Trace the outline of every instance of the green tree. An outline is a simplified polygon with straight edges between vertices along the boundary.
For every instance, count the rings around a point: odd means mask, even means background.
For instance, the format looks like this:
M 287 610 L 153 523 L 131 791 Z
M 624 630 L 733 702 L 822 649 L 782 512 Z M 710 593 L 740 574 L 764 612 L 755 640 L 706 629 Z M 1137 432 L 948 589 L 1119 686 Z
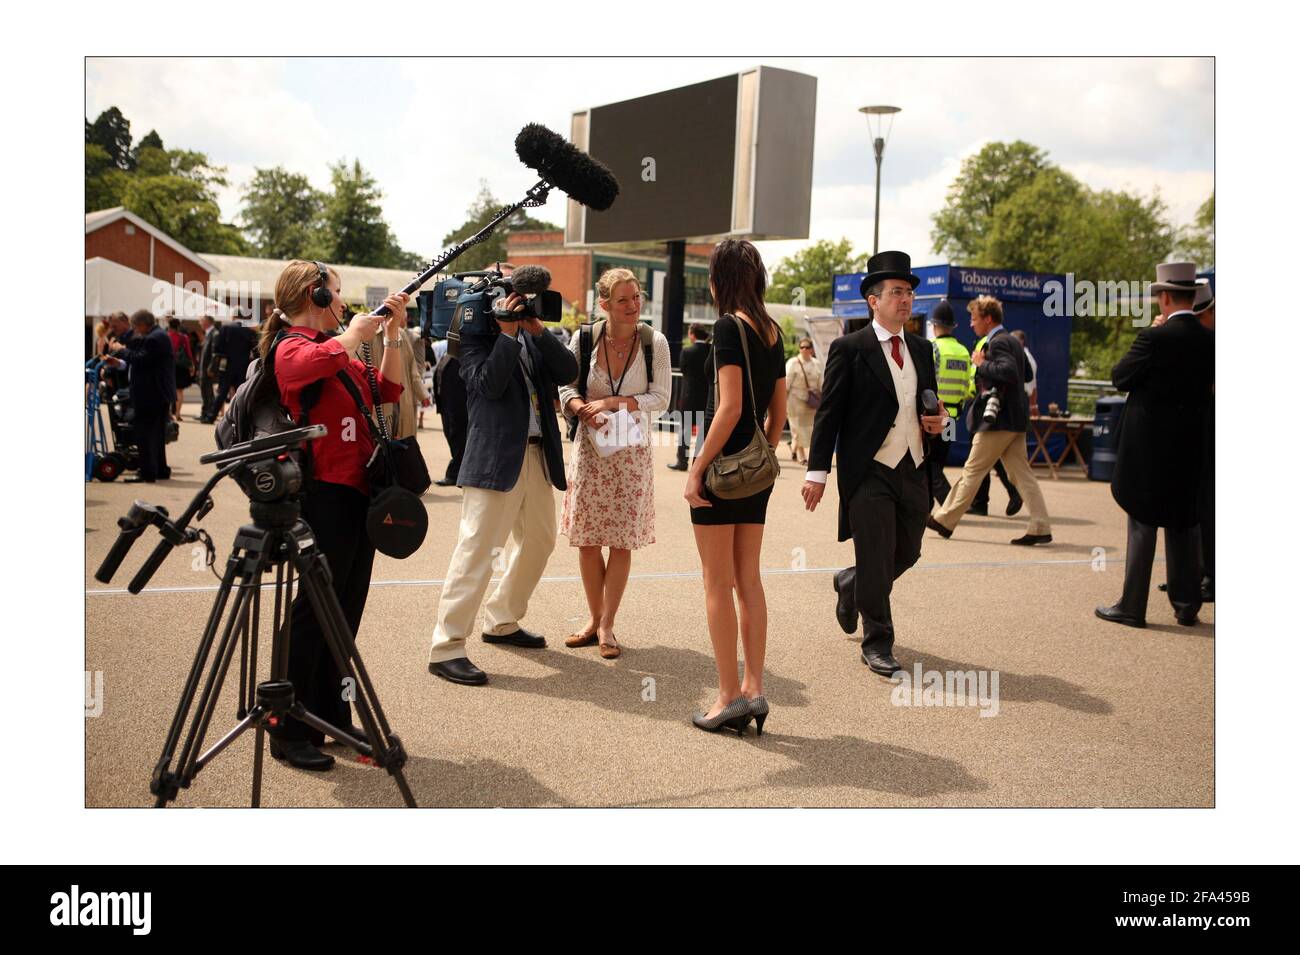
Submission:
M 1214 244 L 1215 238 L 1214 193 L 1198 208 L 1192 225 L 1180 231 L 1177 244 L 1178 257 L 1182 260 L 1195 262 L 1202 271 L 1214 268 Z
M 417 255 L 403 250 L 383 217 L 381 204 L 383 194 L 374 178 L 355 160 L 349 165 L 345 160 L 331 165 L 332 193 L 325 199 L 322 219 L 325 250 L 324 258 L 336 263 L 389 268 L 415 268 L 411 263 L 421 262 Z
M 86 143 L 85 148 L 85 206 L 87 213 L 121 205 L 123 193 L 130 178 L 130 174 L 116 167 L 107 151 L 103 147 L 93 143 Z
M 802 305 L 814 307 L 829 307 L 832 301 L 833 277 L 836 273 L 849 273 L 861 271 L 867 258 L 865 254 L 855 255 L 850 239 L 842 238 L 838 241 L 821 240 L 780 261 L 775 268 L 765 297 L 768 302 L 786 304 L 799 304 L 798 290 L 802 289 Z
M 1071 234 L 1079 231 L 1078 224 L 1087 203 L 1087 190 L 1078 180 L 1054 166 L 1040 171 L 1029 181 L 1001 200 L 988 216 L 982 245 L 972 253 L 984 267 L 1038 271 L 1067 271 L 1066 264 L 1071 255 Z
M 944 208 L 932 216 L 933 228 L 931 234 L 935 252 L 947 256 L 950 261 L 973 266 L 994 267 L 982 259 L 987 232 L 997 207 L 1021 188 L 1031 183 L 1038 173 L 1049 166 L 1046 151 L 1022 141 L 1009 143 L 994 142 L 986 145 L 976 154 L 963 161 L 959 175 L 949 187 Z
M 451 267 L 459 271 L 470 271 L 484 268 L 497 262 L 506 261 L 507 236 L 513 231 L 554 230 L 560 228 L 550 222 L 531 218 L 522 208 L 495 229 L 490 238 L 466 251 Z M 494 197 L 486 181 L 480 180 L 478 195 L 468 208 L 466 221 L 443 237 L 443 246 L 449 246 L 478 232 L 496 215 L 501 211 L 503 204 Z
M 133 149 L 131 154 L 132 156 L 133 165 L 138 164 L 140 152 L 145 149 L 153 149 L 162 150 L 164 147 L 160 136 L 156 130 L 150 130 Z
M 198 181 L 178 175 L 133 176 L 127 184 L 123 197 L 123 205 L 182 244 L 197 251 L 221 254 L 246 254 L 248 246 L 238 228 L 233 225 L 221 222 L 219 207 L 211 191 Z
M 327 196 L 313 187 L 307 177 L 277 166 L 265 169 L 256 169 L 252 180 L 243 190 L 242 222 L 255 254 L 267 258 L 281 259 L 329 257 L 329 250 L 322 248 L 323 215 Z
M 134 165 L 131 149 L 132 140 L 129 121 L 124 117 L 118 108 L 114 106 L 102 112 L 92 124 L 88 119 L 85 123 L 85 143 L 100 146 L 107 154 L 115 167 L 124 171 L 130 171 Z

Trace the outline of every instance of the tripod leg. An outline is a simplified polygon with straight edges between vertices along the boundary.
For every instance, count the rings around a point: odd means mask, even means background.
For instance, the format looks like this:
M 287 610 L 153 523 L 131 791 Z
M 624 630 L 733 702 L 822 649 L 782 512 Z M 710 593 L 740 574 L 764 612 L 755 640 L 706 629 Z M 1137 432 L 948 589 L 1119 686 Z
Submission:
M 357 691 L 357 711 L 370 742 L 373 758 L 393 776 L 406 805 L 415 809 L 416 804 L 402 770 L 406 756 L 399 739 L 392 735 L 383 719 L 382 710 L 367 677 L 363 684 L 352 664 L 354 658 L 359 666 L 360 660 L 351 631 L 347 624 L 335 593 L 329 585 L 323 559 L 318 551 L 312 550 L 306 553 L 299 551 L 294 559 L 301 563 L 300 578 L 339 672 L 352 679 Z M 299 718 L 323 732 L 331 733 L 334 728 L 306 710 Z
M 176 796 L 176 783 L 169 768 L 195 696 L 200 679 L 229 600 L 235 577 L 244 557 L 238 552 L 230 557 L 216 597 L 205 626 L 198 648 L 170 726 L 161 755 L 156 763 L 150 789 L 159 799 L 158 805 L 162 805 Z

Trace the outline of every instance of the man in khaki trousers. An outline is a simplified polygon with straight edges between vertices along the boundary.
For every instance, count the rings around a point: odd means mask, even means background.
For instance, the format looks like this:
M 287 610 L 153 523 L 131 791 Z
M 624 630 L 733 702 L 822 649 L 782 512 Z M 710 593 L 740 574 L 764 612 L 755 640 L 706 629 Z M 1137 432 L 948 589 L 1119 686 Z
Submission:
M 577 378 L 577 359 L 535 317 L 517 321 L 495 319 L 501 334 L 481 335 L 462 334 L 459 357 L 468 400 L 468 437 L 457 481 L 464 490 L 458 540 L 444 581 L 430 652 L 429 672 L 453 683 L 478 686 L 487 682 L 487 674 L 467 659 L 466 640 L 474 630 L 479 610 L 494 570 L 504 574 L 487 604 L 483 642 L 535 649 L 545 648 L 545 638 L 519 625 L 556 542 L 555 489 L 566 489 L 562 447 L 554 409 L 558 383 L 567 384 Z M 505 305 L 517 312 L 523 307 L 523 298 L 512 293 Z
M 927 526 L 947 539 L 970 506 L 985 476 L 1000 458 L 1010 480 L 1029 508 L 1030 518 L 1027 533 L 1010 543 L 1025 546 L 1049 543 L 1053 540 L 1045 503 L 1027 458 L 1028 403 L 1025 386 L 1034 377 L 1021 345 L 1002 325 L 1002 306 L 993 296 L 983 295 L 968 304 L 975 335 L 988 337 L 984 349 L 974 353 L 976 397 L 967 410 L 967 424 L 973 436 L 972 446 L 960 478 L 938 510 L 927 519 Z

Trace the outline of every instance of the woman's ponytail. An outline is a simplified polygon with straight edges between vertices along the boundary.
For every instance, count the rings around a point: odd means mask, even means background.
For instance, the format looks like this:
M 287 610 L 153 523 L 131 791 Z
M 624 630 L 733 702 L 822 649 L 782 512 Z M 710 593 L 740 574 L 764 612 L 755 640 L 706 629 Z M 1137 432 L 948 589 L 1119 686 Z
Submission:
M 276 338 L 280 331 L 291 326 L 281 308 L 275 307 L 268 319 L 263 324 L 259 346 L 260 357 L 265 361 Z

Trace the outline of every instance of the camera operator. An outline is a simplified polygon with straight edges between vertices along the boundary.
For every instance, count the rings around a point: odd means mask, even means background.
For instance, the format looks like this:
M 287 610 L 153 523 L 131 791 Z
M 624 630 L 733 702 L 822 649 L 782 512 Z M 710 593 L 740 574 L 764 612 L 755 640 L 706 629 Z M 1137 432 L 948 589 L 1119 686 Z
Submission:
M 487 682 L 487 675 L 467 659 L 465 646 L 493 571 L 493 561 L 513 532 L 514 544 L 503 577 L 487 605 L 483 641 L 527 648 L 544 648 L 545 638 L 520 628 L 519 623 L 557 541 L 553 489 L 566 490 L 561 438 L 554 408 L 558 395 L 557 382 L 571 382 L 578 376 L 578 364 L 571 352 L 534 317 L 521 315 L 521 321 L 494 318 L 501 334 L 463 336 L 458 353 L 468 401 L 468 435 L 457 482 L 464 490 L 458 541 L 445 576 L 430 653 L 429 672 L 455 683 L 478 686 Z M 523 313 L 527 299 L 513 291 L 503 302 L 508 314 Z
M 140 464 L 138 476 L 126 479 L 130 483 L 140 482 L 151 483 L 171 477 L 165 453 L 166 428 L 176 396 L 175 365 L 171 341 L 148 310 L 139 310 L 130 317 L 131 334 L 109 345 L 116 360 L 116 368 L 130 368 L 129 381 L 134 426 L 137 436 Z
M 304 389 L 318 392 L 302 424 L 325 424 L 328 434 L 310 443 L 301 511 L 327 561 L 334 589 L 354 639 L 358 634 L 370 582 L 374 550 L 365 526 L 370 490 L 365 470 L 374 448 L 371 433 L 348 389 L 336 377 L 341 370 L 350 376 L 369 409 L 374 406 L 364 363 L 348 355 L 382 328 L 386 340 L 398 339 L 405 325 L 407 295 L 401 292 L 384 299 L 391 313 L 385 318 L 358 314 L 337 337 L 327 335 L 341 327 L 344 311 L 338 274 L 318 263 L 294 260 L 283 269 L 275 288 L 276 308 L 263 327 L 260 354 L 264 361 L 279 333 L 288 332 L 275 349 L 274 369 L 281 402 L 295 421 L 301 420 Z M 297 698 L 315 715 L 363 740 L 367 734 L 353 725 L 339 672 L 305 593 L 299 590 L 292 605 L 288 674 Z M 301 769 L 328 770 L 335 759 L 319 750 L 325 739 L 318 731 L 291 718 L 272 734 L 271 755 Z M 377 378 L 382 401 L 397 402 L 401 393 L 401 350 L 387 348 Z

